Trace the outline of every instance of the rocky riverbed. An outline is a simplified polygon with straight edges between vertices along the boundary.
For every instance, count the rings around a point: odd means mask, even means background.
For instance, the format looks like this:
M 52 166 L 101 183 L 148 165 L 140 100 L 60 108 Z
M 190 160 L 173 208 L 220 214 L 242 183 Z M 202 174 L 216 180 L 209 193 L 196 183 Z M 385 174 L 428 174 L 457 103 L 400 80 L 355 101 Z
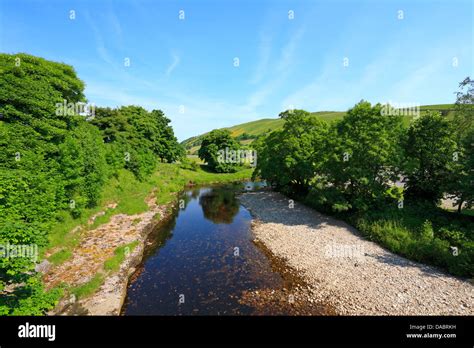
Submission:
M 276 257 L 285 261 L 287 267 L 297 272 L 298 276 L 302 277 L 311 291 L 307 292 L 310 302 L 330 304 L 336 314 L 347 315 L 473 315 L 474 287 L 469 281 L 448 275 L 435 268 L 408 260 L 386 250 L 378 245 L 363 238 L 357 230 L 345 223 L 317 212 L 296 202 L 292 202 L 286 197 L 278 193 L 267 191 L 246 193 L 240 196 L 240 201 L 254 216 L 253 230 L 257 243 L 261 243 Z

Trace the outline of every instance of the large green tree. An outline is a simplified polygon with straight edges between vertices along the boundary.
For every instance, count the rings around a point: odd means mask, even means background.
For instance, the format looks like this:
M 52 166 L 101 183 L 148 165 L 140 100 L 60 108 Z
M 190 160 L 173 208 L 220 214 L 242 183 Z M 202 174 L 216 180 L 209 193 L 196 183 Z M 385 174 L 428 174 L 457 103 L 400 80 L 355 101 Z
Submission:
M 347 112 L 342 120 L 334 124 L 327 142 L 328 159 L 325 163 L 323 172 L 332 188 L 343 194 L 348 202 L 348 207 L 359 209 L 366 209 L 371 205 L 375 204 L 378 200 L 388 196 L 391 182 L 396 181 L 402 153 L 400 145 L 400 140 L 403 134 L 403 124 L 400 116 L 382 115 L 382 107 L 379 103 L 373 106 L 368 102 L 362 101 Z
M 466 136 L 474 127 L 474 81 L 470 77 L 466 77 L 459 85 L 459 89 L 456 93 L 455 111 L 454 122 L 455 132 L 457 133 L 459 141 L 463 141 L 462 138 Z
M 35 245 L 40 248 L 46 245 L 49 230 L 58 210 L 67 203 L 67 187 L 70 183 L 62 174 L 61 162 L 63 158 L 60 148 L 69 133 L 77 124 L 86 122 L 83 118 L 58 112 L 58 104 L 85 102 L 83 91 L 84 83 L 77 77 L 73 68 L 67 65 L 24 54 L 9 55 L 0 54 L 0 158 L 0 242 L 1 246 L 12 245 Z M 34 272 L 35 260 L 25 257 L 1 258 L 0 265 L 0 314 L 39 314 L 53 305 L 55 300 L 51 293 L 44 293 L 38 275 Z M 88 173 L 94 172 L 94 166 L 89 166 Z
M 445 184 L 446 190 L 457 206 L 458 212 L 461 212 L 463 207 L 471 208 L 474 204 L 474 80 L 467 76 L 459 85 L 459 89 L 456 95 L 455 110 L 455 114 L 453 122 L 454 132 L 459 151 L 456 155 L 456 160 L 453 164 L 453 172 Z
M 446 189 L 446 183 L 452 176 L 454 170 L 458 163 L 459 152 L 456 142 L 452 125 L 437 112 L 430 112 L 413 121 L 408 131 L 408 135 L 404 145 L 406 156 L 405 170 L 407 185 L 407 196 L 416 199 L 425 200 L 436 205 L 443 196 Z
M 115 170 L 124 167 L 132 171 L 137 177 L 142 179 L 153 171 L 157 158 L 162 161 L 173 162 L 184 156 L 184 150 L 178 142 L 170 125 L 170 120 L 164 116 L 163 112 L 159 110 L 154 110 L 150 112 L 139 106 L 125 106 L 117 109 L 105 108 L 97 108 L 95 117 L 92 121 L 101 131 L 107 150 L 107 161 Z
M 202 140 L 201 146 L 198 152 L 199 158 L 206 162 L 211 170 L 221 173 L 230 172 L 234 172 L 239 164 L 229 157 L 231 156 L 226 156 L 226 153 L 231 153 L 231 151 L 237 151 L 240 147 L 236 140 L 232 138 L 229 131 L 217 129 L 210 132 L 203 137 Z
M 315 173 L 319 171 L 326 158 L 325 150 L 325 143 L 328 133 L 328 127 L 327 123 L 303 110 L 288 110 L 279 115 L 285 122 L 282 130 L 273 132 L 264 139 L 257 141 L 256 146 L 258 158 L 255 174 L 267 180 L 278 188 L 288 191 L 289 190 L 300 193 L 304 193 L 308 191 L 310 184 L 314 177 Z

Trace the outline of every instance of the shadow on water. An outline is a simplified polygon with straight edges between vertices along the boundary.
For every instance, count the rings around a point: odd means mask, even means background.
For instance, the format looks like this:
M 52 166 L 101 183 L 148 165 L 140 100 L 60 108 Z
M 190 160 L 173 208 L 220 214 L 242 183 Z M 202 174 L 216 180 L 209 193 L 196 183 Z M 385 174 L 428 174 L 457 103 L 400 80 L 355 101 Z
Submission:
M 143 262 L 131 279 L 122 313 L 126 315 L 214 315 L 287 314 L 291 312 L 283 308 L 266 308 L 264 312 L 251 303 L 242 300 L 245 294 L 278 290 L 288 286 L 280 270 L 270 259 L 268 253 L 254 243 L 251 228 L 252 218 L 248 210 L 241 205 L 236 197 L 236 193 L 255 188 L 256 184 L 248 183 L 196 188 L 185 191 L 180 196 L 180 206 L 169 220 L 150 235 Z

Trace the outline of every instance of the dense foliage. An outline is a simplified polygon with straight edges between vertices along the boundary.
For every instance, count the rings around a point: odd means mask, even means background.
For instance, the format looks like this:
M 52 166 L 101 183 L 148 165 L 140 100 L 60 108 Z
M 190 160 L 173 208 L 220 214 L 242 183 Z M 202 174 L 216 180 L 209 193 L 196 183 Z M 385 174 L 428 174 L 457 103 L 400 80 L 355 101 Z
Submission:
M 301 110 L 292 110 L 281 113 L 280 117 L 284 119 L 285 123 L 282 130 L 273 132 L 266 138 L 257 140 L 254 146 L 258 148 L 258 162 L 255 174 L 261 176 L 280 189 L 298 192 L 307 192 L 310 182 L 314 177 L 314 173 L 319 170 L 325 158 L 324 148 L 328 133 L 328 127 L 327 123 L 311 116 L 308 112 Z
M 71 66 L 24 54 L 11 55 L 0 54 L 0 168 L 0 251 L 5 256 L 9 246 L 22 245 L 36 246 L 40 250 L 48 245 L 48 233 L 62 211 L 67 210 L 75 217 L 81 216 L 82 209 L 95 206 L 99 201 L 104 183 L 121 168 L 129 169 L 141 180 L 153 171 L 157 160 L 170 162 L 179 159 L 183 152 L 174 135 L 168 120 L 160 110 L 147 111 L 141 107 L 133 106 L 122 107 L 118 109 L 98 108 L 85 114 L 73 108 L 72 113 L 60 108 L 64 105 L 79 105 L 87 102 L 83 93 L 84 85 Z M 59 294 L 57 289 L 47 292 L 43 291 L 40 275 L 35 272 L 36 257 L 0 257 L 0 314 L 40 314 L 53 306 Z
M 454 129 L 459 150 L 457 167 L 454 174 L 451 179 L 451 184 L 447 190 L 451 195 L 458 207 L 459 213 L 463 206 L 470 208 L 474 207 L 474 80 L 468 77 L 459 84 L 459 90 L 456 94 L 457 98 L 455 105 L 456 107 L 456 114 L 454 120 Z
M 407 195 L 415 198 L 428 200 L 436 203 L 441 199 L 446 188 L 445 182 L 454 168 L 452 167 L 456 164 L 457 148 L 452 129 L 451 124 L 440 115 L 435 113 L 431 113 L 414 121 L 408 130 L 408 135 L 405 144 L 405 150 L 407 162 L 405 173 L 407 174 Z
M 442 197 L 450 196 L 466 207 L 472 207 L 474 144 L 472 127 L 458 133 L 454 125 L 436 112 L 428 112 L 413 120 L 407 129 L 400 116 L 383 115 L 381 106 L 362 101 L 349 110 L 343 119 L 329 124 L 302 110 L 288 111 L 279 115 L 286 120 L 283 129 L 255 142 L 259 158 L 254 176 L 259 176 L 267 181 L 275 188 L 320 210 L 335 214 L 351 222 L 370 238 L 379 242 L 394 251 L 414 259 L 442 267 L 457 275 L 474 276 L 474 220 L 469 216 L 446 211 L 438 207 Z M 466 112 L 461 120 L 466 126 L 474 115 Z
M 95 118 L 90 122 L 99 128 L 106 144 L 107 152 L 106 156 L 108 164 L 116 170 L 123 167 L 130 170 L 139 178 L 149 175 L 153 171 L 157 158 L 166 162 L 176 161 L 184 155 L 184 149 L 178 144 L 168 120 L 160 110 L 154 110 L 150 112 L 139 106 L 127 106 L 116 109 L 106 108 L 96 108 Z
M 201 146 L 198 153 L 200 159 L 206 162 L 211 170 L 220 173 L 224 173 L 235 172 L 238 165 L 237 158 L 228 160 L 230 156 L 226 156 L 229 152 L 238 150 L 240 146 L 236 140 L 232 138 L 229 131 L 216 129 L 205 135 L 202 139 Z

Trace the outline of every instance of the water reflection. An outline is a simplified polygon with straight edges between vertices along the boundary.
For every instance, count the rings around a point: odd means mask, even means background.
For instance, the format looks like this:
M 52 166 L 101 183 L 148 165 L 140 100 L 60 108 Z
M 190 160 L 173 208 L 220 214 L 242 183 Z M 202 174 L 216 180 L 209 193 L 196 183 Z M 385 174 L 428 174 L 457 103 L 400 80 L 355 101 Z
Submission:
M 240 205 L 235 196 L 235 187 L 226 187 L 218 189 L 214 188 L 209 191 L 202 194 L 199 198 L 199 204 L 201 205 L 203 212 L 205 218 L 217 224 L 230 224 L 239 211 L 239 205 Z
M 253 314 L 255 309 L 248 305 L 243 305 L 239 300 L 244 292 L 265 288 L 278 288 L 282 286 L 283 279 L 279 273 L 272 269 L 270 261 L 252 242 L 253 237 L 250 229 L 251 215 L 239 202 L 234 194 L 246 189 L 242 184 L 215 187 L 197 188 L 184 192 L 180 198 L 184 203 L 174 217 L 152 235 L 153 244 L 148 249 L 145 260 L 130 283 L 123 311 L 124 315 L 166 315 Z

